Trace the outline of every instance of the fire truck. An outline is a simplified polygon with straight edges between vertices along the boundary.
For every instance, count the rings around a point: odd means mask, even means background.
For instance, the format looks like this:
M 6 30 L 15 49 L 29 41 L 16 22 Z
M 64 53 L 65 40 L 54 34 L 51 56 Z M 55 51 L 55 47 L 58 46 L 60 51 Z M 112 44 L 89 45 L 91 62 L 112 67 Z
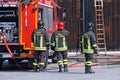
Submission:
M 21 60 L 28 59 L 28 61 L 32 58 L 34 57 L 34 51 L 33 46 L 31 40 L 31 35 L 34 29 L 37 29 L 38 21 L 41 20 L 45 23 L 45 28 L 47 32 L 51 35 L 53 31 L 57 29 L 57 24 L 58 20 L 57 13 L 57 9 L 58 5 L 52 0 L 0 0 L 0 69 L 1 69 L 3 65 L 3 61 L 8 60 L 9 63 L 12 63 L 14 59 L 17 63 L 21 61 Z

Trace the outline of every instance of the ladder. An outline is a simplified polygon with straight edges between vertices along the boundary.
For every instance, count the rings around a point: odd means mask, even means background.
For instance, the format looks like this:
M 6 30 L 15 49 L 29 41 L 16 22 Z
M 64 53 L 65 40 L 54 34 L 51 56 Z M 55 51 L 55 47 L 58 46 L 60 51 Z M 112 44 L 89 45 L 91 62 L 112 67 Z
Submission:
M 99 51 L 105 51 L 106 53 L 106 42 L 105 35 L 104 22 L 104 18 L 103 14 L 104 16 L 103 11 L 103 0 L 94 0 L 95 2 L 95 8 L 96 22 L 96 35 L 97 43 Z

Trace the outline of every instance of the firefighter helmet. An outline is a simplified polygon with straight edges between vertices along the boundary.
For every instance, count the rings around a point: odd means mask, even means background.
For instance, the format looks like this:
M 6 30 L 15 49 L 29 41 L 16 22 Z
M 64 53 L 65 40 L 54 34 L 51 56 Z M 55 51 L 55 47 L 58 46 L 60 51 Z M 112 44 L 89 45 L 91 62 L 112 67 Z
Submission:
M 40 20 L 38 23 L 38 28 L 41 29 L 39 28 L 44 28 L 44 24 L 43 21 Z
M 64 29 L 64 22 L 58 22 L 58 29 Z
M 88 22 L 87 24 L 87 28 L 88 30 L 92 30 L 94 28 L 94 24 L 92 22 Z

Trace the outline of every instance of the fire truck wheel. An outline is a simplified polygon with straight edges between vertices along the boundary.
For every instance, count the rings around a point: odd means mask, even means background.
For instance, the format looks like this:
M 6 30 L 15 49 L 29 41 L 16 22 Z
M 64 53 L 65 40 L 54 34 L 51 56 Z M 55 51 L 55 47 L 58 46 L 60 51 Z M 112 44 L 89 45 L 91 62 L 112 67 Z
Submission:
M 0 60 L 0 69 L 2 69 L 3 64 L 3 60 Z
M 9 61 L 8 59 L 9 64 L 15 64 L 15 63 L 11 58 Z M 21 62 L 21 59 L 15 59 L 16 62 L 19 63 Z

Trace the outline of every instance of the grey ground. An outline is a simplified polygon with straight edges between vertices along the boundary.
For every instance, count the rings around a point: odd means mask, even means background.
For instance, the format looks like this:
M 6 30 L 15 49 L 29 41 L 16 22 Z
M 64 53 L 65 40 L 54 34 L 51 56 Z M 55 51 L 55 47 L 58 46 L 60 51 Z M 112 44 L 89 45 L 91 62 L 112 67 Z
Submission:
M 4 63 L 4 67 L 0 72 L 0 80 L 119 80 L 120 78 L 120 59 L 119 55 L 115 56 L 111 58 L 111 55 L 103 56 L 105 55 L 98 56 L 94 56 L 95 60 L 94 58 L 94 63 L 92 69 L 97 73 L 93 74 L 84 74 L 84 64 L 82 60 L 84 60 L 84 56 L 83 55 L 79 56 L 81 55 L 69 55 L 69 62 L 68 66 L 69 72 L 64 72 L 60 73 L 58 72 L 58 68 L 57 63 L 52 63 L 48 64 L 48 66 L 47 71 L 43 72 L 35 72 L 31 69 L 27 70 L 29 69 L 21 70 L 14 65 L 9 65 L 11 64 Z M 24 63 L 20 65 L 22 65 L 22 66 L 26 64 Z

